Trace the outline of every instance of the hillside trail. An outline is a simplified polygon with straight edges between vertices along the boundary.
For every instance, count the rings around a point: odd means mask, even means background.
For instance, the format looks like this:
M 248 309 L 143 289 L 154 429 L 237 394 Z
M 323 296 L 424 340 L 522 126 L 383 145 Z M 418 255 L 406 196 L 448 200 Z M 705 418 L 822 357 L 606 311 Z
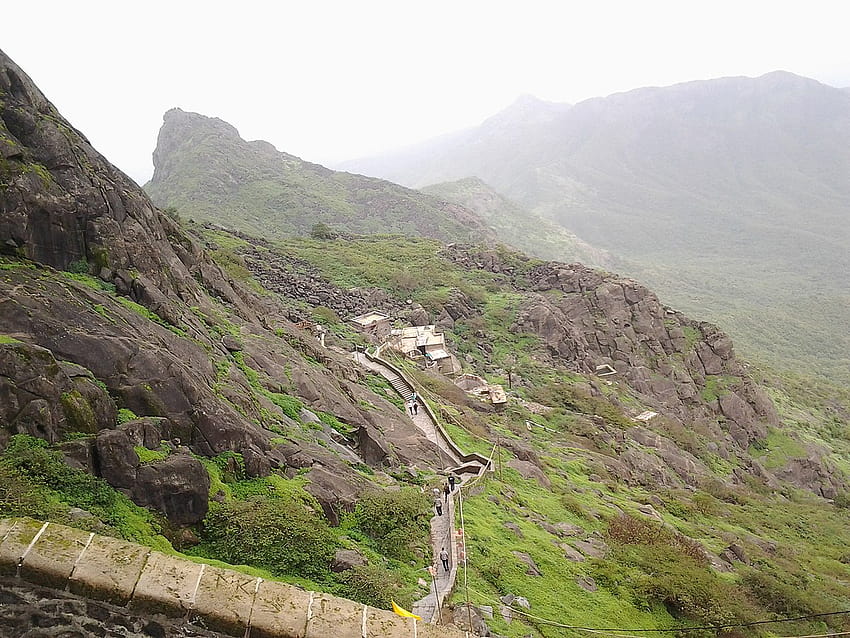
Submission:
M 488 466 L 477 459 L 462 458 L 457 447 L 439 427 L 427 408 L 420 407 L 417 414 L 408 416 L 427 439 L 436 445 L 452 463 L 453 467 L 442 469 L 447 477 L 454 473 L 458 479 L 447 503 L 441 490 L 438 497 L 444 502 L 442 515 L 434 515 L 430 522 L 430 537 L 432 549 L 432 581 L 428 595 L 414 603 L 412 610 L 425 622 L 442 623 L 442 608 L 456 581 L 458 562 L 458 551 L 454 527 L 456 499 L 463 484 L 481 475 Z M 361 352 L 351 354 L 360 365 L 385 378 L 406 403 L 412 397 L 414 390 L 412 382 L 384 362 Z M 445 570 L 438 556 L 444 547 L 449 555 L 449 569 Z M 434 493 L 429 493 L 428 497 L 434 497 Z

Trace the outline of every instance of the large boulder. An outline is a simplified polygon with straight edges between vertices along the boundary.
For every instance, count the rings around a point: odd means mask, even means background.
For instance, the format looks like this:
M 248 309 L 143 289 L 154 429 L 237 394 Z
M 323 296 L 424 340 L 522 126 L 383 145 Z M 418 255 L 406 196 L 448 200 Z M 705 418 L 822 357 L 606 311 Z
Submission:
M 331 570 L 335 573 L 340 573 L 359 566 L 365 566 L 368 562 L 366 557 L 356 550 L 352 549 L 338 549 L 331 564 Z
M 466 605 L 458 605 L 454 607 L 450 622 L 461 630 L 473 633 L 474 635 L 483 637 L 490 636 L 490 631 L 480 610 L 477 606 L 470 604 Z
M 134 491 L 137 484 L 137 470 L 140 464 L 140 459 L 130 439 L 125 432 L 117 430 L 106 430 L 99 434 L 95 443 L 96 455 L 95 466 L 98 474 L 114 487 L 129 491 Z
M 161 461 L 139 466 L 136 473 L 136 482 L 132 490 L 132 496 L 135 502 L 141 505 L 153 507 L 163 513 L 173 523 L 179 525 L 190 525 L 200 522 L 207 514 L 210 485 L 210 477 L 202 463 L 187 453 L 177 453 Z
M 88 369 L 63 362 L 58 362 L 51 351 L 45 348 L 6 337 L 0 344 L 0 443 L 11 434 L 28 434 L 55 443 L 65 434 L 72 432 L 92 434 L 104 428 L 114 427 L 117 411 L 114 402 Z

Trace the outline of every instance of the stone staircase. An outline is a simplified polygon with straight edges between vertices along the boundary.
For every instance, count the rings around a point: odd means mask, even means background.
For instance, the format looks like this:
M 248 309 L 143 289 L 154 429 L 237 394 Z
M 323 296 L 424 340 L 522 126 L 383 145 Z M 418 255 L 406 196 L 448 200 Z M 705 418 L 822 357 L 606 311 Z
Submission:
M 445 507 L 444 515 L 431 518 L 431 540 L 436 571 L 432 584 L 432 588 L 424 598 L 414 603 L 413 612 L 422 617 L 423 621 L 433 623 L 441 621 L 442 606 L 454 587 L 458 566 L 458 554 L 454 534 L 455 499 L 461 490 L 457 487 Z M 440 426 L 427 404 L 422 403 L 418 414 L 411 417 L 417 427 L 434 443 L 454 461 L 454 467 L 446 470 L 446 475 L 454 474 L 458 476 L 461 486 L 468 481 L 480 476 L 492 466 L 491 461 L 479 454 L 465 454 Z M 401 375 L 393 365 L 379 357 L 357 352 L 352 355 L 360 365 L 384 377 L 395 391 L 406 401 L 410 400 L 414 391 L 412 383 Z M 443 546 L 450 552 L 450 568 L 447 572 L 442 568 L 438 555 Z
M 405 402 L 409 401 L 413 395 L 413 390 L 409 383 L 393 371 L 391 370 L 387 370 L 388 374 L 384 375 L 386 379 L 396 392 L 396 393 L 400 395 Z

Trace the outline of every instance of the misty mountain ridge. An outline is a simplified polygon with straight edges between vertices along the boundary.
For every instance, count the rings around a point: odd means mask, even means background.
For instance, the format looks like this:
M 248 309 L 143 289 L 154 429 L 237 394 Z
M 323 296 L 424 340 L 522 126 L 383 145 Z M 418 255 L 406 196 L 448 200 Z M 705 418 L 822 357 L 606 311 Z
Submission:
M 484 185 L 476 186 L 474 199 L 467 199 L 456 189 L 443 195 L 438 188 L 423 193 L 378 179 L 331 170 L 278 150 L 268 142 L 242 140 L 236 128 L 223 120 L 175 109 L 166 112 L 153 157 L 156 171 L 145 189 L 161 207 L 173 207 L 183 216 L 270 238 L 309 234 L 313 226 L 320 222 L 339 232 L 366 234 L 399 234 L 434 238 L 445 241 L 502 242 L 524 250 L 537 257 L 604 266 L 609 264 L 608 256 L 558 226 L 505 199 Z M 527 102 L 517 105 L 521 110 L 548 108 L 544 102 Z M 517 228 L 523 228 L 526 238 L 517 234 Z M 467 187 L 462 193 L 472 195 Z
M 476 176 L 520 205 L 557 222 L 587 242 L 625 258 L 619 269 L 652 285 L 669 302 L 688 311 L 704 313 L 730 330 L 749 351 L 762 353 L 775 362 L 792 359 L 813 369 L 824 359 L 842 368 L 850 345 L 843 336 L 850 331 L 846 274 L 850 269 L 848 214 L 850 207 L 850 93 L 789 72 L 777 71 L 757 78 L 733 77 L 634 90 L 581 102 L 554 115 L 548 106 L 543 117 L 528 116 L 529 100 L 519 109 L 510 108 L 479 126 L 405 152 L 345 163 L 344 167 L 415 186 Z
M 504 241 L 530 255 L 545 259 L 556 260 L 569 259 L 600 268 L 612 268 L 616 261 L 610 254 L 585 242 L 558 224 L 528 211 L 516 203 L 502 195 L 478 178 L 471 177 L 451 182 L 431 185 L 420 190 L 431 195 L 459 204 L 479 215 Z
M 152 179 L 145 188 L 156 204 L 177 209 L 182 215 L 273 238 L 296 234 L 307 235 L 314 224 L 321 223 L 350 232 L 419 235 L 449 240 L 493 241 L 496 237 L 477 216 L 461 207 L 382 180 L 334 171 L 278 150 L 267 141 L 243 141 L 235 127 L 222 120 L 176 109 L 166 112 L 153 156 L 155 169 Z

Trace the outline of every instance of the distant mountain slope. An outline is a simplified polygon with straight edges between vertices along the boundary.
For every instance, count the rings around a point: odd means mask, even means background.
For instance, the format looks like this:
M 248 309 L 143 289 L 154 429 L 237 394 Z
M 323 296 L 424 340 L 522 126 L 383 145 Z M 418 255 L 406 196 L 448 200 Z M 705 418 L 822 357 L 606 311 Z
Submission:
M 486 120 L 480 126 L 443 135 L 424 142 L 382 155 L 343 162 L 333 168 L 381 177 L 397 183 L 416 188 L 476 175 L 489 184 L 498 184 L 500 190 L 519 202 L 523 198 L 516 192 L 508 193 L 502 185 L 512 181 L 511 174 L 515 168 L 535 164 L 548 145 L 547 132 L 570 113 L 572 106 L 543 101 L 531 96 L 522 96 L 509 107 Z
M 269 237 L 277 237 L 308 233 L 314 224 L 321 222 L 346 231 L 360 233 L 398 233 L 431 237 L 446 240 L 491 240 L 496 237 L 476 215 L 457 205 L 381 180 L 334 171 L 278 151 L 266 141 L 244 141 L 233 126 L 219 119 L 173 109 L 165 114 L 154 156 L 155 173 L 145 188 L 156 204 L 165 207 L 176 207 L 182 215 Z
M 421 189 L 425 193 L 459 204 L 481 216 L 505 241 L 529 254 L 545 259 L 581 263 L 602 268 L 610 268 L 613 260 L 606 251 L 591 246 L 556 223 L 529 212 L 514 202 L 501 195 L 478 178 L 470 177 L 461 180 L 432 185 Z
M 809 367 L 828 367 L 850 349 L 850 314 L 848 310 L 850 255 L 850 93 L 783 71 L 756 78 L 728 78 L 643 89 L 585 101 L 556 113 L 547 107 L 541 115 L 514 108 L 428 149 L 430 158 L 415 150 L 361 162 L 348 162 L 347 167 L 412 185 L 477 176 L 519 204 L 557 221 L 588 242 L 627 258 L 629 266 L 623 269 L 658 289 L 662 297 L 688 311 L 703 313 L 722 323 L 748 350 L 761 350 L 778 363 L 785 357 Z

